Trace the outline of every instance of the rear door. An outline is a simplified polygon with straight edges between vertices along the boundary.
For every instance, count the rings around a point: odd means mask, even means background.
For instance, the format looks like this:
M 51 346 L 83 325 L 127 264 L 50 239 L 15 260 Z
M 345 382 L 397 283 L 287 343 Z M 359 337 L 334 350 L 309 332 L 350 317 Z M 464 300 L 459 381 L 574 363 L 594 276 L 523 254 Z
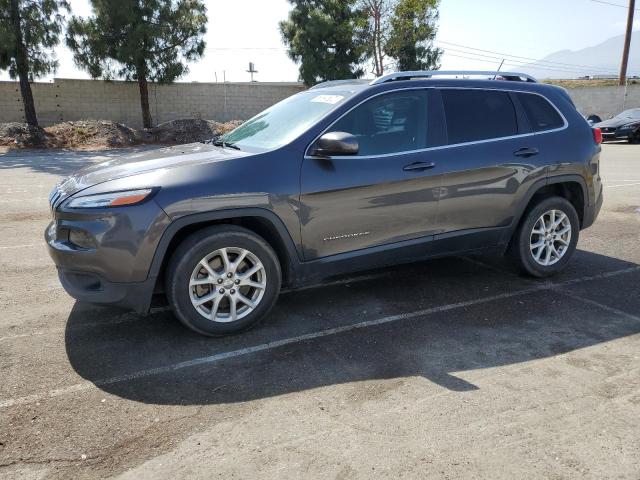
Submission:
M 377 95 L 368 99 L 343 115 L 326 132 L 340 131 L 352 134 L 359 139 L 359 153 L 353 156 L 305 157 L 301 173 L 301 228 L 305 259 L 309 260 L 375 246 L 432 235 L 436 229 L 438 173 L 439 169 L 433 164 L 426 149 L 428 145 L 428 101 L 429 93 L 427 89 L 403 89 Z
M 481 229 L 507 226 L 511 223 L 522 186 L 544 176 L 544 166 L 538 157 L 539 146 L 520 108 L 516 108 L 517 100 L 511 92 L 501 90 L 442 88 L 440 91 L 447 130 L 447 147 L 439 150 L 438 158 L 432 159 L 444 168 L 439 193 L 438 227 L 442 233 L 473 233 Z M 487 237 L 478 237 L 480 242 L 487 242 Z M 499 241 L 498 233 L 492 240 Z M 469 248 L 477 247 L 470 243 Z

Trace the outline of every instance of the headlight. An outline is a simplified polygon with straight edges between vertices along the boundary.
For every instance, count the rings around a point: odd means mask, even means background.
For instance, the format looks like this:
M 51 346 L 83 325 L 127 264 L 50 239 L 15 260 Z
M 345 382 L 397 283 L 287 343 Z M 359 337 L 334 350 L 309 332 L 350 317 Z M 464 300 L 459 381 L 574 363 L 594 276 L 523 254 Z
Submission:
M 74 197 L 64 206 L 71 208 L 87 208 L 116 207 L 137 204 L 145 200 L 153 191 L 153 189 L 141 189 L 139 190 L 134 190 L 114 192 L 83 196 Z

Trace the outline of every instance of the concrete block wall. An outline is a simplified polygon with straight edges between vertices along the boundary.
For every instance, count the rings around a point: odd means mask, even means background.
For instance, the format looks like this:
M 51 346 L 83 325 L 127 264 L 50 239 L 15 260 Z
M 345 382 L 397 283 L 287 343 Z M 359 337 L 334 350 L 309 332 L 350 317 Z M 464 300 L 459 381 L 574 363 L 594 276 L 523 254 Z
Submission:
M 640 108 L 640 86 L 636 85 L 630 85 L 625 92 L 625 87 L 610 87 L 582 88 L 568 89 L 569 93 L 577 107 L 578 111 L 584 115 L 597 114 L 604 120 L 619 113 L 624 109 L 633 108 Z
M 176 83 L 169 85 L 149 84 L 149 103 L 154 124 L 181 118 L 201 118 L 222 121 L 247 119 L 284 98 L 303 90 L 303 85 L 296 83 L 278 83 L 256 82 L 252 83 Z M 142 127 L 138 83 L 117 81 L 56 79 L 51 83 L 33 83 L 32 87 L 39 121 L 44 126 L 63 121 L 89 119 L 102 119 L 113 120 L 137 128 Z M 598 114 L 604 119 L 616 114 L 624 108 L 640 107 L 640 85 L 631 85 L 625 91 L 624 87 L 611 87 L 568 89 L 580 113 L 585 114 Z M 0 122 L 23 121 L 22 103 L 17 82 L 2 81 L 0 85 Z
M 154 124 L 181 118 L 201 118 L 222 121 L 247 119 L 279 101 L 304 89 L 300 83 L 277 83 L 256 82 L 252 83 L 176 83 L 169 85 L 149 84 L 149 103 Z M 31 83 L 39 121 L 44 127 L 57 122 L 87 119 L 102 119 L 113 120 L 137 128 L 142 126 L 138 85 L 134 82 L 91 80 L 54 79 L 52 83 Z M 23 109 L 17 82 L 2 81 L 0 85 L 0 122 L 24 121 Z

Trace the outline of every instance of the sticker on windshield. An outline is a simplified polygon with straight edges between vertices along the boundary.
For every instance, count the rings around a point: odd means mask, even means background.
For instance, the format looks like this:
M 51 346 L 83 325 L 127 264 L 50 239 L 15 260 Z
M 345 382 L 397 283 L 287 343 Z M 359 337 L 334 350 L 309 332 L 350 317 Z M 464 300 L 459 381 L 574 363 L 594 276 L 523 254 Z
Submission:
M 311 100 L 311 102 L 326 103 L 331 104 L 335 104 L 342 100 L 345 97 L 341 95 L 318 95 Z

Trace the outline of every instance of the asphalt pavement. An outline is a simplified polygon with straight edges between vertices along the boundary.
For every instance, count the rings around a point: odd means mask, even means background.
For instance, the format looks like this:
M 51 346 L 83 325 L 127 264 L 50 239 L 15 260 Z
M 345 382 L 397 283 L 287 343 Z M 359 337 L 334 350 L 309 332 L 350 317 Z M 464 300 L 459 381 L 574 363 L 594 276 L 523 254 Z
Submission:
M 219 339 L 201 337 L 183 328 L 161 302 L 145 315 L 74 302 L 60 286 L 42 238 L 49 218 L 46 196 L 55 182 L 81 166 L 113 157 L 123 152 L 10 152 L 0 157 L 0 479 L 83 478 L 365 478 L 523 478 L 640 479 L 640 145 L 605 144 L 600 167 L 605 185 L 605 205 L 595 225 L 582 233 L 573 262 L 560 276 L 541 281 L 520 276 L 505 259 L 482 256 L 448 258 L 368 272 L 282 295 L 269 319 L 258 328 L 241 335 Z

